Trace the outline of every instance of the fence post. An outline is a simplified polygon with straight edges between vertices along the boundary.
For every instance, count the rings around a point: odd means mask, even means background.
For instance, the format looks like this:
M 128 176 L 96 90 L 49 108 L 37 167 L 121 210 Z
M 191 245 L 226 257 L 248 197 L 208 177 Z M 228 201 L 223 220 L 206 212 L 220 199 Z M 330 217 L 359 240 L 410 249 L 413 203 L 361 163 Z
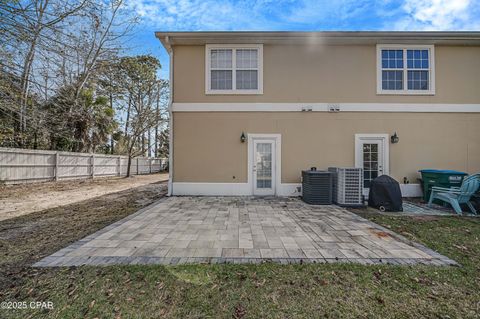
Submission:
M 118 176 L 121 176 L 121 156 L 118 156 L 117 161 L 117 166 Z
M 139 175 L 140 175 L 139 170 L 139 159 L 137 156 L 136 161 L 136 174 Z
M 58 150 L 55 154 L 55 162 L 54 177 L 55 181 L 58 181 L 59 179 L 59 155 Z
M 149 172 L 151 175 L 152 171 L 152 160 L 150 157 L 149 162 Z
M 94 154 L 92 154 L 91 159 L 91 177 L 93 180 L 95 173 L 94 174 L 95 167 L 95 158 Z

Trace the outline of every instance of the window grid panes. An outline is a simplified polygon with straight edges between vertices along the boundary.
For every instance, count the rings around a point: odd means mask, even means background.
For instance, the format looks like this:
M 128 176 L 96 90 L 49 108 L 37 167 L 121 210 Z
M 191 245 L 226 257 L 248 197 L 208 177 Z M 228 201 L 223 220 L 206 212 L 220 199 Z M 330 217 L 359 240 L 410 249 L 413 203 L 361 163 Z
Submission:
M 384 71 L 386 70 L 382 71 L 382 89 L 385 90 L 403 90 L 403 70 L 401 71 Z
M 210 90 L 259 90 L 259 50 L 250 48 L 241 48 L 221 49 L 210 49 Z
M 258 143 L 256 146 L 256 157 L 257 155 L 256 164 L 256 177 L 257 188 L 262 189 L 268 189 L 272 188 L 272 143 Z
M 221 69 L 232 68 L 232 50 L 230 49 L 215 49 L 211 50 L 211 68 L 214 69 Z
M 254 49 L 236 49 L 236 89 L 243 90 L 254 90 L 258 89 L 258 50 Z
M 428 71 L 410 71 L 409 69 L 408 74 L 408 89 L 411 90 L 428 90 Z
M 256 49 L 237 49 L 236 52 L 236 58 L 237 66 L 236 64 L 237 69 L 254 69 L 258 68 L 258 50 Z
M 403 50 L 382 50 L 382 90 L 403 90 L 403 73 L 404 63 L 403 54 Z
M 403 50 L 382 50 L 382 68 L 386 69 L 387 68 L 393 69 L 400 68 L 398 69 L 403 69 Z
M 407 67 L 408 71 L 407 76 L 407 80 L 408 90 L 429 90 L 429 50 L 407 50 Z
M 232 49 L 212 49 L 210 52 L 210 64 L 211 68 L 210 83 L 212 90 L 231 90 L 233 87 L 233 72 L 232 68 L 233 62 L 233 53 Z
M 231 90 L 233 86 L 232 83 L 232 70 L 212 70 L 211 73 L 211 85 L 212 89 L 217 90 Z
M 258 89 L 258 75 L 256 70 L 237 70 L 236 73 L 236 81 L 237 89 L 247 89 L 254 90 Z
M 364 180 L 364 187 L 369 188 L 372 180 L 378 177 L 378 167 L 379 163 L 378 154 L 379 156 L 378 144 L 369 144 L 365 143 L 363 146 L 363 158 Z
M 380 63 L 381 65 L 381 89 L 387 91 L 426 91 L 430 90 L 430 49 L 407 49 L 389 48 L 387 49 L 381 49 Z
M 428 69 L 429 67 L 429 63 L 428 50 L 407 50 L 407 65 L 408 69 Z

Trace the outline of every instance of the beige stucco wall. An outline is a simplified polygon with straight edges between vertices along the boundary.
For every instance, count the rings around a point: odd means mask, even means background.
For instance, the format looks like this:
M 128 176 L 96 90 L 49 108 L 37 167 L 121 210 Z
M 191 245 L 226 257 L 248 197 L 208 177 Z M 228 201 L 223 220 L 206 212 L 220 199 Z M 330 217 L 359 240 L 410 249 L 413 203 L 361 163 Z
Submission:
M 278 133 L 282 135 L 282 183 L 291 183 L 300 182 L 300 170 L 315 166 L 323 169 L 332 166 L 354 166 L 354 133 L 398 133 L 401 141 L 397 144 L 390 144 L 390 175 L 400 181 L 406 176 L 415 184 L 418 170 L 424 168 L 442 168 L 471 172 L 480 172 L 480 114 L 424 113 L 377 113 L 275 112 L 175 112 L 174 117 L 174 182 L 247 182 L 247 143 L 240 143 L 240 133 Z
M 310 103 L 314 102 L 327 103 L 451 103 L 456 104 L 471 103 L 476 104 L 480 103 L 480 47 L 450 46 L 435 46 L 435 66 L 436 94 L 432 96 L 376 96 L 376 45 L 278 45 L 264 44 L 264 95 L 205 95 L 205 46 L 174 46 L 174 102 L 195 103 L 204 102 L 301 102 Z

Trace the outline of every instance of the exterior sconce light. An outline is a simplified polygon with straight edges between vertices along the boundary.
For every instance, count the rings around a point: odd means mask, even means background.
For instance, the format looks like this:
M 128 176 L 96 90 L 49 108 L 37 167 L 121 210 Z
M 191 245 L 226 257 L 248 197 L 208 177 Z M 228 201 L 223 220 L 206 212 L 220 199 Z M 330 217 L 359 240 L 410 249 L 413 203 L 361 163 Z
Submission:
M 391 136 L 391 143 L 394 144 L 398 143 L 399 142 L 399 138 L 397 134 L 397 132 L 395 132 L 394 135 Z
M 240 138 L 241 143 L 245 143 L 246 139 L 245 133 L 243 131 Z

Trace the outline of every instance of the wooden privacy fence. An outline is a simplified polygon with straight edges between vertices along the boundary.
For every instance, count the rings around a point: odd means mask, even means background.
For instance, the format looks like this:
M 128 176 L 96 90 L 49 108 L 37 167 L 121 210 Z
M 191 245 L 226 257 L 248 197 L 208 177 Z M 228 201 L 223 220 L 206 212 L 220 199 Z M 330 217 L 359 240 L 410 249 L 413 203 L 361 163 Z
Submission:
M 10 184 L 30 182 L 38 182 L 52 180 L 59 180 L 88 178 L 112 176 L 125 176 L 127 172 L 128 156 L 109 155 L 52 151 L 19 149 L 11 148 L 0 148 L 0 182 Z M 136 175 L 153 173 L 165 170 L 167 165 L 168 160 L 163 158 L 134 157 L 131 163 L 131 174 Z

